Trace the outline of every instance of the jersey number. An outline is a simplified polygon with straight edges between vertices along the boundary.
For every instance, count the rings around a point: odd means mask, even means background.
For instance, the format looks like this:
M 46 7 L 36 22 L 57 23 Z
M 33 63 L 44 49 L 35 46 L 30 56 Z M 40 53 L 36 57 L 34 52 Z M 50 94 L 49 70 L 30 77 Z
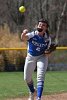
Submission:
M 38 51 L 40 51 L 40 48 L 38 47 L 35 49 Z

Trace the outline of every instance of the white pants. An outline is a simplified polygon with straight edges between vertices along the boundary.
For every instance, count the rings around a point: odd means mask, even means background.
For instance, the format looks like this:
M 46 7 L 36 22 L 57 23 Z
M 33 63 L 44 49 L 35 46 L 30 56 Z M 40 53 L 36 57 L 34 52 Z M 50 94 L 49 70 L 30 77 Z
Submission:
M 32 78 L 32 75 L 37 65 L 37 81 L 44 81 L 45 75 L 46 70 L 48 65 L 48 57 L 43 54 L 39 56 L 33 56 L 29 54 L 28 54 L 26 58 L 24 69 L 24 81 L 25 79 L 27 83 L 31 82 Z

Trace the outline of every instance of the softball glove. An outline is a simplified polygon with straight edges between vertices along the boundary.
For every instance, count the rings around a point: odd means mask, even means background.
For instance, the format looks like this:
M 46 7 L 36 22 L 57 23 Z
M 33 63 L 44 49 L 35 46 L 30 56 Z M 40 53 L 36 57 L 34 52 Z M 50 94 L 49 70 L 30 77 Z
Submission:
M 56 50 L 56 48 L 58 45 L 54 43 L 53 43 L 48 47 L 50 48 L 46 49 L 45 54 L 49 54 L 54 51 Z

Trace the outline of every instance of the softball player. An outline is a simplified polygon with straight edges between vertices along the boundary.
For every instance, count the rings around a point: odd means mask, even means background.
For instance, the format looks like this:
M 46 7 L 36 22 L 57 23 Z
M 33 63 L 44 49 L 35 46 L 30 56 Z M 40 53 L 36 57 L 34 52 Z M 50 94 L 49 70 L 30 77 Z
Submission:
M 34 71 L 37 65 L 37 100 L 41 100 L 42 93 L 43 91 L 44 83 L 45 75 L 48 64 L 48 56 L 47 56 L 43 53 L 45 53 L 45 51 L 51 43 L 51 40 L 48 33 L 48 26 L 49 26 L 47 21 L 42 19 L 38 22 L 37 28 L 36 30 L 29 33 L 28 34 L 28 30 L 27 29 L 23 30 L 23 33 L 21 35 L 21 39 L 23 40 L 27 40 L 28 42 L 28 46 L 27 55 L 24 68 L 24 80 L 26 81 L 27 85 L 29 88 L 29 90 L 30 96 L 28 100 L 34 100 L 34 92 L 36 91 L 34 87 L 34 83 L 32 78 L 32 74 Z

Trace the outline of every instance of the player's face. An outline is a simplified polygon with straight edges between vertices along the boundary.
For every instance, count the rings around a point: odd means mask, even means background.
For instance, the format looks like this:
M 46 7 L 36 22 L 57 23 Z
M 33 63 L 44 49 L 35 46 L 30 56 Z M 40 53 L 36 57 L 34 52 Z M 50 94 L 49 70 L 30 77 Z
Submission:
M 43 32 L 41 31 L 46 32 L 47 28 L 48 28 L 46 23 L 40 22 L 39 21 L 37 28 L 41 30 L 40 32 Z

